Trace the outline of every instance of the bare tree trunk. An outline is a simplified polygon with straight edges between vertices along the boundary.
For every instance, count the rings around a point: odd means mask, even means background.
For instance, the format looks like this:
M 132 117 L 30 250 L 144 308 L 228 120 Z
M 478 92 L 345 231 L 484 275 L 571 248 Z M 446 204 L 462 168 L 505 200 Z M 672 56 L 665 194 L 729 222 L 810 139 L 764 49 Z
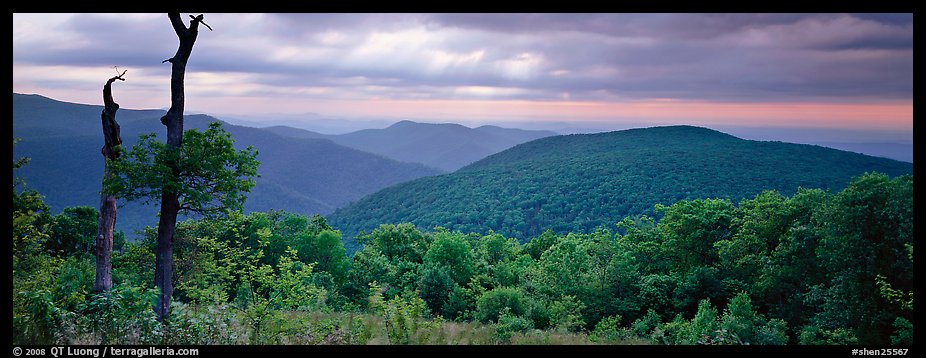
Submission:
M 98 224 L 98 233 L 96 239 L 96 277 L 93 289 L 95 293 L 100 293 L 110 291 L 112 287 L 112 258 L 114 227 L 116 220 L 116 197 L 110 194 L 103 188 L 100 201 L 100 214 Z M 104 177 L 112 176 L 109 163 L 121 156 L 114 148 L 121 144 L 120 128 L 115 118 L 119 105 L 113 100 L 111 84 L 116 80 L 124 80 L 125 70 L 121 75 L 110 78 L 106 83 L 103 90 L 104 108 L 101 114 L 102 128 L 104 139 L 104 145 L 101 150 L 105 162 L 104 171 Z
M 167 145 L 174 150 L 180 150 L 183 137 L 183 115 L 185 102 L 184 91 L 185 68 L 190 55 L 198 33 L 198 25 L 203 21 L 203 14 L 192 18 L 189 28 L 185 26 L 179 13 L 169 13 L 168 17 L 180 42 L 177 52 L 173 57 L 164 61 L 172 63 L 171 84 L 171 106 L 167 113 L 161 118 L 161 122 L 167 127 Z M 180 209 L 179 194 L 173 189 L 165 186 L 162 191 L 162 195 L 158 233 L 155 274 L 155 286 L 160 288 L 161 292 L 157 299 L 155 309 L 158 321 L 162 321 L 168 316 L 173 288 L 172 278 L 173 266 L 172 251 L 177 215 Z M 177 162 L 168 162 L 175 179 L 179 176 L 180 170 Z

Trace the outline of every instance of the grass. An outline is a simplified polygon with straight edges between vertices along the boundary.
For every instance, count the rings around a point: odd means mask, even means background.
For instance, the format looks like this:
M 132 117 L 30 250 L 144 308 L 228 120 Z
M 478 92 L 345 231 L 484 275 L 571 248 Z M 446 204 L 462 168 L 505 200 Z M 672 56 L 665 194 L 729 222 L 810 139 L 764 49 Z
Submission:
M 190 319 L 174 326 L 171 331 L 164 330 L 165 343 L 176 344 L 221 344 L 242 345 L 253 344 L 310 345 L 391 345 L 387 325 L 382 317 L 364 313 L 308 311 L 278 312 L 261 326 L 258 332 L 242 320 L 241 313 L 226 310 L 221 318 L 230 318 L 227 326 L 217 327 L 203 320 Z M 411 332 L 409 341 L 413 344 L 436 345 L 534 345 L 651 344 L 645 340 L 633 338 L 601 342 L 590 342 L 587 334 L 545 330 L 533 330 L 515 333 L 508 342 L 500 342 L 494 325 L 475 322 L 462 322 L 442 321 L 438 324 L 430 324 L 433 320 L 420 320 L 417 331 Z M 72 330 L 62 343 L 73 344 L 101 344 L 100 334 L 79 330 Z M 128 337 L 139 336 L 139 332 L 120 332 Z

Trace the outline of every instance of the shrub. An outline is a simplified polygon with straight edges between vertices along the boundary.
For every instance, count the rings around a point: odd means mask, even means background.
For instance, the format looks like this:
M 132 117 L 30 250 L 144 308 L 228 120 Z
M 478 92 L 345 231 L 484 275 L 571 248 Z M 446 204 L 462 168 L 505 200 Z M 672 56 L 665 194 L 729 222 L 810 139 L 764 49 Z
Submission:
M 556 328 L 566 332 L 577 332 L 581 330 L 585 323 L 582 317 L 582 311 L 585 307 L 585 304 L 571 295 L 567 295 L 558 300 L 551 303 L 550 308 L 550 313 Z
M 597 323 L 593 331 L 589 336 L 589 340 L 592 342 L 601 342 L 616 341 L 626 337 L 627 332 L 619 327 L 619 324 L 621 320 L 621 316 L 617 315 L 618 316 L 609 316 L 604 318 Z
M 54 303 L 51 292 L 45 288 L 40 290 L 19 292 L 17 297 L 21 302 L 24 312 L 13 316 L 13 343 L 18 344 L 49 344 L 64 343 L 64 334 L 69 323 L 73 322 L 74 314 L 60 308 Z
M 514 333 L 525 332 L 533 328 L 531 320 L 523 317 L 511 314 L 510 309 L 507 307 L 503 308 L 496 325 L 496 329 L 495 338 L 501 343 L 510 343 L 511 338 Z
M 858 344 L 858 339 L 850 330 L 843 328 L 828 329 L 813 324 L 803 327 L 799 335 L 799 343 L 805 345 L 851 345 Z
M 82 315 L 87 329 L 98 338 L 97 344 L 152 344 L 161 342 L 161 325 L 157 322 L 155 314 L 152 308 L 158 294 L 157 290 L 125 285 L 116 285 L 111 291 L 93 295 L 86 301 L 78 305 L 77 311 Z
M 504 308 L 508 308 L 510 313 L 519 316 L 523 315 L 525 312 L 522 300 L 523 295 L 521 290 L 517 288 L 499 287 L 484 293 L 477 301 L 477 305 L 476 318 L 483 323 L 496 322 L 503 311 Z

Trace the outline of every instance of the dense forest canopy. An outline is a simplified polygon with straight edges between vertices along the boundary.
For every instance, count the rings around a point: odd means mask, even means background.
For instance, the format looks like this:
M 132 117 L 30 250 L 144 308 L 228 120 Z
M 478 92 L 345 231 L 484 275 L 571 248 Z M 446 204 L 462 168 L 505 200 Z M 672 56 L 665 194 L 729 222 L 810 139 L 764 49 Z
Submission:
M 356 344 L 371 343 L 521 343 L 568 342 L 684 344 L 911 344 L 913 321 L 913 177 L 872 173 L 856 177 L 837 193 L 803 188 L 788 196 L 769 190 L 735 203 L 726 199 L 692 199 L 653 207 L 660 219 L 644 215 L 622 218 L 588 233 L 555 233 L 548 229 L 525 243 L 499 233 L 479 234 L 443 229 L 422 232 L 411 224 L 382 225 L 358 239 L 364 246 L 350 259 L 337 229 L 320 216 L 311 217 L 279 211 L 230 214 L 221 218 L 183 221 L 177 227 L 174 316 L 160 324 L 150 309 L 155 232 L 149 229 L 141 242 L 117 241 L 113 258 L 114 288 L 111 296 L 92 296 L 93 272 L 92 243 L 96 214 L 92 207 L 77 207 L 53 216 L 39 194 L 18 181 L 13 187 L 14 342 L 36 344 L 92 342 L 182 344 L 298 343 Z
M 422 178 L 390 187 L 368 196 L 327 216 L 348 238 L 372 230 L 381 224 L 410 222 L 426 230 L 440 226 L 453 230 L 484 233 L 492 231 L 525 241 L 550 228 L 557 233 L 590 232 L 601 226 L 609 226 L 615 218 L 639 215 L 659 216 L 653 209 L 654 204 L 669 205 L 678 201 L 702 198 L 724 198 L 737 202 L 768 189 L 791 195 L 801 188 L 816 188 L 835 191 L 844 188 L 852 177 L 868 171 L 877 171 L 894 176 L 912 172 L 912 164 L 810 145 L 744 140 L 706 128 L 687 126 L 668 126 L 602 133 L 549 137 L 525 143 L 488 157 L 451 174 Z M 349 249 L 356 247 L 349 241 Z

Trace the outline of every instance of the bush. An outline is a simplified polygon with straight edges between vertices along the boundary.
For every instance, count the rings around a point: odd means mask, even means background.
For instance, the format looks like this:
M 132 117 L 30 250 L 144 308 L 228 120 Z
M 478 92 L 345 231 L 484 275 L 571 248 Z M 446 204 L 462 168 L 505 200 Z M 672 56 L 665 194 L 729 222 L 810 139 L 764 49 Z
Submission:
M 894 322 L 895 333 L 891 337 L 892 344 L 897 345 L 913 345 L 913 325 L 910 321 L 906 319 L 901 317 L 897 317 Z
M 528 298 L 526 301 L 526 312 L 524 316 L 533 322 L 533 326 L 537 329 L 547 329 L 551 327 L 553 322 L 552 316 L 550 310 L 545 301 L 533 298 Z
M 454 286 L 442 308 L 443 315 L 448 319 L 456 321 L 469 318 L 470 320 L 472 317 L 472 303 L 469 299 L 465 289 L 458 286 Z
M 767 324 L 757 330 L 755 344 L 762 345 L 784 345 L 788 342 L 786 322 L 779 319 L 772 319 L 767 322 Z
M 407 300 L 397 296 L 385 303 L 383 319 L 386 325 L 388 338 L 391 344 L 423 344 L 429 342 L 433 332 L 439 329 L 442 321 L 439 317 L 433 321 L 429 322 L 425 321 L 426 309 L 424 301 L 417 297 L 413 297 Z
M 476 318 L 483 323 L 496 322 L 505 308 L 508 308 L 510 313 L 519 316 L 523 315 L 525 311 L 522 298 L 523 295 L 521 290 L 517 288 L 499 287 L 484 293 L 477 301 L 477 305 Z
M 422 298 L 431 312 L 441 312 L 456 285 L 447 270 L 446 266 L 426 265 L 421 270 L 420 277 L 418 281 L 418 296 Z
M 654 328 L 650 337 L 652 341 L 661 344 L 696 344 L 689 339 L 691 332 L 690 323 L 683 318 L 681 314 L 679 314 L 670 322 L 660 324 Z
M 705 299 L 700 301 L 697 312 L 691 321 L 684 342 L 685 344 L 708 343 L 720 328 L 717 316 L 717 310 L 710 304 L 709 300 Z
M 631 332 L 635 335 L 642 338 L 650 337 L 655 328 L 656 328 L 662 323 L 660 317 L 653 309 L 649 309 L 644 316 L 634 321 L 631 325 Z
M 853 345 L 858 344 L 858 339 L 850 330 L 843 328 L 828 329 L 820 327 L 816 325 L 808 325 L 803 328 L 799 335 L 799 342 L 803 345 Z
M 618 316 L 609 316 L 604 318 L 597 323 L 593 331 L 589 336 L 589 340 L 592 342 L 613 342 L 622 339 L 626 337 L 627 332 L 619 327 L 619 324 L 621 320 L 621 316 L 617 315 Z
M 556 328 L 566 332 L 577 332 L 581 330 L 585 323 L 582 317 L 582 311 L 585 307 L 585 304 L 571 295 L 567 295 L 558 300 L 553 302 L 550 306 L 550 313 Z
M 501 343 L 510 343 L 511 337 L 515 333 L 525 332 L 533 328 L 532 322 L 529 319 L 511 314 L 510 309 L 506 307 L 504 307 L 498 319 L 498 323 L 496 325 L 496 331 L 495 338 Z
M 13 316 L 13 343 L 18 344 L 50 344 L 65 343 L 64 338 L 69 323 L 73 322 L 74 314 L 60 308 L 54 303 L 51 292 L 46 289 L 40 290 L 19 292 L 17 296 L 24 308 L 24 312 Z
M 155 289 L 145 290 L 141 288 L 127 285 L 117 285 L 109 292 L 94 295 L 78 306 L 77 311 L 82 314 L 87 328 L 98 340 L 97 344 L 155 344 L 161 342 L 161 325 L 157 322 L 155 314 L 152 308 L 158 293 Z

